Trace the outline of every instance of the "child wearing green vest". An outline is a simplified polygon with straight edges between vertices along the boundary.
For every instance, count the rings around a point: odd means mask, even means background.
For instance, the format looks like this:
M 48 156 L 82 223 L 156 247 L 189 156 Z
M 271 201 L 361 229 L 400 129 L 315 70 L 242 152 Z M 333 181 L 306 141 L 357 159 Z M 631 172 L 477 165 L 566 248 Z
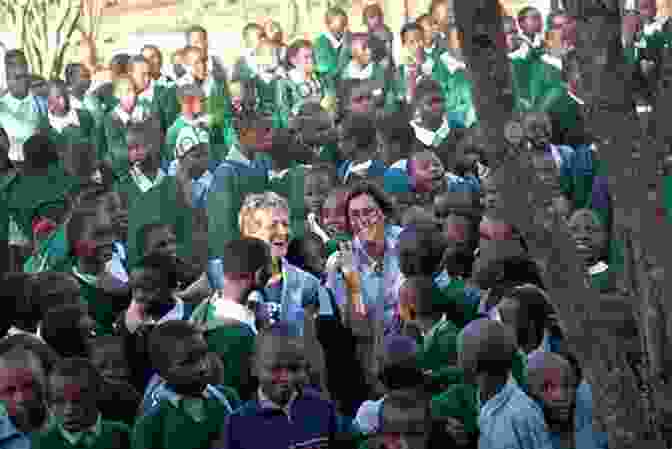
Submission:
M 243 399 L 250 399 L 256 387 L 249 376 L 258 320 L 254 308 L 260 305 L 251 302 L 250 292 L 264 287 L 256 285 L 256 275 L 271 265 L 271 260 L 268 246 L 260 240 L 247 238 L 227 242 L 224 246 L 222 257 L 222 268 L 223 276 L 222 283 L 214 295 L 195 309 L 190 320 L 204 330 L 205 338 L 210 351 L 216 353 L 221 359 L 224 365 L 224 384 L 235 388 Z
M 103 420 L 97 403 L 103 388 L 103 380 L 100 375 L 86 358 L 69 358 L 59 361 L 49 375 L 47 401 L 54 420 L 47 429 L 34 435 L 32 439 L 32 447 L 44 449 L 121 449 L 130 447 L 130 429 L 124 423 Z
M 178 112 L 178 107 L 174 87 L 168 87 L 159 83 L 152 79 L 151 74 L 151 69 L 149 61 L 143 55 L 136 55 L 131 58 L 129 62 L 129 74 L 132 79 L 138 93 L 138 103 L 155 113 L 159 118 L 162 131 L 165 133 L 175 120 Z
M 344 10 L 338 7 L 331 7 L 325 14 L 325 23 L 327 31 L 319 35 L 313 44 L 315 55 L 315 67 L 317 74 L 329 84 L 333 86 L 339 81 L 351 57 L 350 36 L 347 30 L 348 26 L 348 17 Z
M 373 59 L 372 50 L 370 46 L 370 38 L 368 34 L 364 33 L 356 33 L 352 35 L 351 60 L 345 68 L 342 74 L 342 79 L 356 79 L 376 82 L 377 87 L 373 92 L 374 97 L 381 100 L 376 102 L 386 105 L 392 103 L 392 100 L 388 100 L 388 95 L 393 95 L 391 87 L 391 77 L 389 77 L 385 68 L 378 62 Z
M 224 80 L 218 78 L 208 71 L 207 61 L 203 50 L 197 47 L 186 47 L 184 54 L 184 67 L 187 73 L 176 81 L 177 87 L 195 84 L 203 90 L 205 99 L 205 111 L 209 118 L 208 125 L 213 129 L 217 136 L 214 140 L 220 147 L 217 160 L 222 161 L 226 156 L 226 152 L 236 141 L 237 137 L 232 123 L 233 115 L 231 97 L 228 86 Z
M 24 159 L 24 152 L 23 148 L 28 138 L 35 134 L 40 130 L 48 127 L 46 112 L 35 95 L 30 92 L 31 77 L 28 72 L 27 65 L 17 63 L 7 66 L 7 92 L 0 99 L 0 126 L 7 132 L 10 142 L 9 157 L 12 162 L 23 163 Z
M 76 109 L 71 105 L 66 84 L 59 80 L 49 82 L 48 111 L 48 119 L 50 127 L 50 134 L 52 138 L 64 151 L 68 151 L 68 147 L 75 145 L 91 144 L 91 151 L 94 151 L 93 147 L 99 147 L 103 144 L 102 140 L 103 136 L 90 113 L 84 109 Z
M 309 41 L 300 40 L 293 43 L 288 50 L 288 59 L 291 65 L 286 79 L 282 81 L 280 89 L 280 100 L 278 106 L 283 117 L 296 116 L 301 112 L 304 104 L 312 102 L 321 103 L 328 94 L 334 91 L 335 84 L 331 82 L 316 70 L 316 64 L 313 53 L 313 48 Z
M 177 87 L 181 106 L 181 114 L 172 125 L 168 131 L 164 147 L 162 151 L 162 159 L 166 161 L 175 161 L 178 157 L 178 142 L 180 134 L 186 129 L 199 130 L 197 134 L 202 136 L 199 141 L 207 138 L 207 146 L 209 154 L 209 166 L 212 172 L 224 158 L 229 150 L 225 143 L 220 129 L 211 126 L 210 116 L 204 113 L 204 102 L 205 94 L 202 88 L 194 84 Z
M 145 415 L 140 417 L 133 428 L 131 449 L 164 448 L 197 449 L 210 446 L 219 436 L 224 422 L 238 404 L 238 398 L 229 393 L 229 397 L 217 387 L 209 385 L 206 379 L 210 371 L 207 354 L 208 347 L 201 331 L 189 323 L 181 321 L 170 321 L 161 324 L 151 332 L 149 342 L 149 352 L 152 364 L 158 371 L 168 389 L 156 397 L 158 404 Z
M 130 128 L 142 123 L 148 127 L 151 122 L 154 128 L 160 131 L 160 123 L 156 112 L 149 107 L 147 103 L 138 101 L 138 94 L 130 76 L 120 75 L 114 82 L 115 107 L 109 112 L 105 113 L 103 118 L 104 144 L 99 150 L 99 159 L 111 165 L 115 177 L 124 177 L 133 164 L 129 159 L 129 143 L 127 139 Z

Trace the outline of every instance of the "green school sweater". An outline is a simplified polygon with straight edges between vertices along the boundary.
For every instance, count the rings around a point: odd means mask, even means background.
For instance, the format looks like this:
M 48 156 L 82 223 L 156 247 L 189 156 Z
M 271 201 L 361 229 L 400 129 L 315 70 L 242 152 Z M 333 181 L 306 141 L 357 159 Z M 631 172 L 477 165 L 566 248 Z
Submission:
M 31 438 L 31 445 L 33 449 L 130 449 L 130 429 L 127 425 L 120 422 L 102 420 L 101 424 L 101 433 L 92 446 L 87 446 L 82 443 L 73 445 L 62 435 L 57 426 L 53 425 L 47 430 L 43 432 L 33 434 Z
M 461 116 L 465 127 L 470 127 L 477 121 L 475 109 L 472 96 L 472 86 L 465 70 L 445 63 L 442 57 L 440 62 L 435 65 L 432 76 L 441 86 L 445 101 L 445 109 L 446 113 Z
M 157 411 L 141 417 L 136 422 L 132 430 L 131 449 L 209 449 L 212 441 L 219 437 L 225 419 L 229 412 L 219 399 L 213 397 L 205 400 L 205 421 L 197 422 L 185 412 L 181 403 L 176 408 L 169 400 L 161 401 Z
M 191 321 L 205 328 L 205 338 L 210 352 L 216 353 L 221 359 L 224 365 L 224 377 L 223 384 L 229 386 L 244 396 L 249 392 L 249 386 L 247 380 L 250 374 L 245 371 L 249 370 L 254 350 L 255 336 L 249 327 L 245 324 L 231 320 L 225 321 L 215 318 L 214 313 L 215 306 L 210 301 L 204 301 L 192 312 Z
M 152 99 L 152 109 L 156 111 L 160 121 L 161 128 L 164 133 L 170 128 L 177 118 L 179 114 L 179 104 L 176 92 L 176 86 L 172 85 L 166 85 L 155 82 L 153 86 L 154 91 Z
M 227 135 L 228 131 L 216 126 L 209 126 L 208 130 L 210 142 L 209 145 L 211 161 L 221 162 L 226 156 L 229 150 L 230 146 L 226 141 L 232 137 Z M 177 139 L 182 128 L 188 125 L 187 121 L 184 116 L 179 115 L 167 131 L 165 143 L 162 149 L 162 159 L 166 161 L 171 161 L 177 158 L 175 151 L 177 143 Z
M 335 48 L 326 34 L 322 33 L 316 39 L 313 44 L 313 49 L 315 61 L 316 72 L 330 82 L 335 82 L 339 80 L 344 70 L 351 58 L 351 49 L 343 42 L 339 48 Z
M 227 150 L 237 141 L 236 133 L 232 123 L 233 114 L 230 94 L 225 81 L 211 77 L 203 86 L 206 94 L 206 103 L 205 112 L 213 117 L 210 123 L 212 127 L 220 130 L 223 137 L 223 145 Z M 227 154 L 223 151 L 219 160 L 222 160 Z
M 96 334 L 99 336 L 113 334 L 113 326 L 121 307 L 113 302 L 114 298 L 106 294 L 97 287 L 97 277 L 93 275 L 83 274 L 78 271 L 75 264 L 71 272 L 78 281 L 80 285 L 80 297 L 84 304 L 87 305 L 91 315 L 96 323 Z
M 457 326 L 448 319 L 442 319 L 436 323 L 428 333 L 424 336 L 418 358 L 419 365 L 423 371 L 431 370 L 430 378 L 434 386 L 449 385 L 455 381 L 454 376 L 454 368 L 457 364 L 457 337 L 459 330 Z
M 102 143 L 103 136 L 100 132 L 100 128 L 97 127 L 94 119 L 88 111 L 83 110 L 76 110 L 77 117 L 79 122 L 79 126 L 68 126 L 61 130 L 60 132 L 53 128 L 50 128 L 49 135 L 52 141 L 64 149 L 68 144 L 87 143 L 94 145 L 93 151 L 99 148 Z
M 461 330 L 464 326 L 478 317 L 478 305 L 467 302 L 465 296 L 465 282 L 461 279 L 451 279 L 450 283 L 441 289 L 440 294 L 435 297 L 433 301 L 439 308 L 447 313 L 449 320 L 455 324 Z

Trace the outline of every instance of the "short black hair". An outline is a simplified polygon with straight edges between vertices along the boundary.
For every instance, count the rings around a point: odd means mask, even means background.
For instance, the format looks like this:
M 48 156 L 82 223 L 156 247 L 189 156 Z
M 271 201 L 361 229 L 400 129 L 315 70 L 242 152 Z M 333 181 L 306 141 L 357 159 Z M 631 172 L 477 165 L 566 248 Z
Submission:
M 328 20 L 333 17 L 339 16 L 343 17 L 347 20 L 348 19 L 348 15 L 347 14 L 343 8 L 336 6 L 335 6 L 328 8 L 328 9 L 325 13 L 325 20 Z
M 444 252 L 447 246 L 447 243 L 441 232 L 436 227 L 422 226 L 414 226 L 405 229 L 400 233 L 398 246 L 400 270 L 406 276 L 431 275 L 437 271 L 441 263 Z
M 180 320 L 171 320 L 160 324 L 152 330 L 149 336 L 148 350 L 152 365 L 156 369 L 161 373 L 168 365 L 171 352 L 169 348 L 173 347 L 175 343 L 197 335 L 203 334 L 198 328 L 188 321 Z
M 23 333 L 12 335 L 0 340 L 0 359 L 5 358 L 7 354 L 16 351 L 23 351 L 32 355 L 40 362 L 46 376 L 50 373 L 54 365 L 60 360 L 60 356 L 47 344 L 34 335 Z
M 177 87 L 176 92 L 178 99 L 181 99 L 187 96 L 191 96 L 206 97 L 205 92 L 201 87 L 195 84 L 187 84 L 182 86 Z
M 438 287 L 436 287 L 432 276 L 424 275 L 408 277 L 405 281 L 406 284 L 416 292 L 416 313 L 418 317 L 432 317 L 442 313 L 434 305 L 434 300 L 438 292 Z
M 199 33 L 203 34 L 208 35 L 207 30 L 203 27 L 199 25 L 191 25 L 185 32 L 185 37 L 187 44 L 190 44 L 191 35 L 195 33 Z
M 529 345 L 537 347 L 542 343 L 543 333 L 548 319 L 554 312 L 553 307 L 549 301 L 546 293 L 540 287 L 530 284 L 516 286 L 508 289 L 501 294 L 500 300 L 504 298 L 510 298 L 516 301 L 520 306 L 519 312 L 523 321 L 518 320 L 519 323 L 524 323 L 536 330 L 536 334 L 538 341 L 528 341 L 529 334 L 520 329 L 516 329 L 518 345 L 522 347 Z
M 6 52 L 4 58 L 4 62 L 6 66 L 13 65 L 19 63 L 22 65 L 28 65 L 27 57 L 22 49 L 11 49 Z
M 57 377 L 61 377 L 75 379 L 79 379 L 86 378 L 90 383 L 88 386 L 94 390 L 92 392 L 96 398 L 102 390 L 104 385 L 104 381 L 102 376 L 99 372 L 87 358 L 83 357 L 68 357 L 57 362 L 49 376 L 50 378 Z
M 84 240 L 91 240 L 97 217 L 97 210 L 93 207 L 78 207 L 73 210 L 69 220 L 66 222 L 66 234 L 68 241 L 68 245 L 73 255 L 77 256 L 76 251 L 78 242 Z
M 416 22 L 411 22 L 406 24 L 401 28 L 400 33 L 402 44 L 406 44 L 406 35 L 407 33 L 417 31 L 422 33 L 422 27 Z
M 536 8 L 532 6 L 528 6 L 521 9 L 518 14 L 517 17 L 519 21 L 526 17 L 530 15 L 539 14 L 541 14 L 538 8 Z
M 160 48 L 156 45 L 152 44 L 144 44 L 140 51 L 141 54 L 148 50 L 156 51 L 157 52 L 162 56 Z
M 260 269 L 268 265 L 271 259 L 269 245 L 265 242 L 256 238 L 246 237 L 226 242 L 224 246 L 221 260 L 224 273 L 255 273 Z
M 366 180 L 354 185 L 349 191 L 345 201 L 345 212 L 348 231 L 351 233 L 350 224 L 349 205 L 352 200 L 363 195 L 369 195 L 375 202 L 382 211 L 386 219 L 395 219 L 397 212 L 392 201 L 389 197 L 386 192 L 373 182 Z
M 121 53 L 113 56 L 110 61 L 109 65 L 111 66 L 113 71 L 118 74 L 123 74 L 128 73 L 131 56 L 126 53 Z
M 417 387 L 424 384 L 424 377 L 418 363 L 418 357 L 419 349 L 417 344 L 411 337 L 403 336 L 390 336 L 385 339 L 382 350 L 382 364 L 379 377 L 384 386 L 390 390 L 396 390 Z
M 1 336 L 4 337 L 12 326 L 23 327 L 30 327 L 30 331 L 34 330 L 40 319 L 40 314 L 34 310 L 32 303 L 31 294 L 34 278 L 32 274 L 21 272 L 9 272 L 3 274 L 0 283 L 0 301 L 4 306 L 4 311 L 0 319 L 0 328 Z
M 509 373 L 513 366 L 514 355 L 517 350 L 513 333 L 507 326 L 498 321 L 482 318 L 471 322 L 463 329 L 458 338 L 461 343 L 459 350 L 462 354 L 462 359 L 468 361 L 469 365 L 468 369 L 476 374 L 485 373 L 490 375 L 503 376 Z
M 366 116 L 348 114 L 343 120 L 340 125 L 341 126 L 342 134 L 345 138 L 351 138 L 355 140 L 357 148 L 372 148 L 376 143 L 376 133 L 375 122 L 373 118 Z
M 54 88 L 57 88 L 62 89 L 67 92 L 67 87 L 68 87 L 66 82 L 60 79 L 52 79 L 47 82 L 48 88 L 50 90 Z
M 242 30 L 242 34 L 244 38 L 245 38 L 250 31 L 254 29 L 256 29 L 262 32 L 263 33 L 264 32 L 263 27 L 262 27 L 258 24 L 254 22 L 250 22 L 245 25 Z
M 286 321 L 277 321 L 267 328 L 263 330 L 256 336 L 255 341 L 254 354 L 257 358 L 262 354 L 262 350 L 268 341 L 287 341 L 299 345 L 303 345 L 303 339 L 296 328 Z
M 23 146 L 26 164 L 35 168 L 45 168 L 59 161 L 57 146 L 57 144 L 51 140 L 47 133 L 39 131 L 27 139 Z
M 88 357 L 88 346 L 80 333 L 79 322 L 82 318 L 88 314 L 88 309 L 84 304 L 67 304 L 51 308 L 45 313 L 41 328 L 41 335 L 45 342 L 51 346 L 61 357 Z
M 32 301 L 38 308 L 37 310 L 42 318 L 49 309 L 65 305 L 79 304 L 79 283 L 73 275 L 65 272 L 46 271 L 35 274 L 32 280 L 32 286 L 31 293 Z M 71 296 L 74 292 L 77 296 Z
M 169 255 L 154 252 L 142 257 L 134 267 L 135 270 L 150 270 L 159 274 L 162 286 L 172 290 L 178 287 L 179 280 L 178 265 L 176 259 Z

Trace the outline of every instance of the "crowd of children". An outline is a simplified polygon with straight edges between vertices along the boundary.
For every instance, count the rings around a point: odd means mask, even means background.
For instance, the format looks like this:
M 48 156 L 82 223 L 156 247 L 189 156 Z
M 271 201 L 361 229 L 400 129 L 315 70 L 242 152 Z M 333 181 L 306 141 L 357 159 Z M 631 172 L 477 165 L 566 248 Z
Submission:
M 313 41 L 300 39 L 286 45 L 277 23 L 244 26 L 244 51 L 230 70 L 208 51 L 208 32 L 199 26 L 187 31 L 187 44 L 166 63 L 159 47 L 147 44 L 138 55 L 117 55 L 106 66 L 88 60 L 68 65 L 63 80 L 44 81 L 33 75 L 21 50 L 6 51 L 7 90 L 0 98 L 0 230 L 8 244 L 0 290 L 5 305 L 0 324 L 0 444 L 2 448 L 144 449 L 375 448 L 586 449 L 607 448 L 606 436 L 592 428 L 592 391 L 566 344 L 543 284 L 544 261 L 534 260 L 517 230 L 500 218 L 502 175 L 489 165 L 481 137 L 468 70 L 451 35 L 448 1 L 434 0 L 429 11 L 394 33 L 384 24 L 382 8 L 373 3 L 362 12 L 367 33 L 350 33 L 347 13 L 335 6 L 326 11 L 324 32 Z M 614 290 L 623 266 L 621 247 L 613 234 L 606 170 L 596 147 L 581 125 L 581 101 L 576 95 L 575 18 L 560 9 L 549 16 L 546 36 L 540 12 L 530 6 L 502 22 L 511 63 L 515 109 L 522 132 L 521 161 L 530 161 L 540 184 L 548 188 L 550 213 L 567 223 L 589 285 L 605 293 Z M 653 76 L 660 51 L 672 42 L 667 20 L 656 17 L 655 0 L 642 1 L 624 18 L 625 54 L 643 80 Z M 640 112 L 648 97 L 643 87 L 637 101 Z M 403 44 L 401 53 L 392 52 L 396 38 Z

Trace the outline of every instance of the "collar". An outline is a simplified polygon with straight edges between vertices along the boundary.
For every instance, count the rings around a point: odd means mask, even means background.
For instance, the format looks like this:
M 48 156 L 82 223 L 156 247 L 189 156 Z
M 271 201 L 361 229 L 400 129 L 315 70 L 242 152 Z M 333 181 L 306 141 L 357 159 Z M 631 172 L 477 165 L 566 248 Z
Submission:
M 259 407 L 263 410 L 278 410 L 284 412 L 288 417 L 290 416 L 291 408 L 293 404 L 299 396 L 299 393 L 295 391 L 286 405 L 283 407 L 276 403 L 266 396 L 260 386 L 257 391 Z
M 154 324 L 158 325 L 168 321 L 175 320 L 183 320 L 185 314 L 184 312 L 185 306 L 184 301 L 177 297 L 173 297 L 175 304 L 171 309 L 160 318 L 157 320 L 152 319 L 154 318 L 147 317 L 144 323 Z
M 151 104 L 153 102 L 155 86 L 156 86 L 156 82 L 157 81 L 151 80 L 148 87 L 142 92 L 137 96 L 138 100 L 146 101 L 147 102 Z
M 90 447 L 100 436 L 102 432 L 102 415 L 98 414 L 95 424 L 83 431 L 72 433 L 63 428 L 60 423 L 55 424 L 60 434 L 70 445 L 75 446 L 82 442 L 83 442 L 85 446 Z
M 162 392 L 166 400 L 168 400 L 170 404 L 177 409 L 182 401 L 189 398 L 175 392 L 169 388 L 165 388 Z M 193 398 L 202 399 L 208 399 L 212 397 L 212 393 L 209 388 L 214 388 L 208 384 L 200 394 Z
M 233 143 L 226 157 L 226 160 L 238 162 L 243 164 L 249 167 L 252 165 L 252 161 L 240 151 L 239 144 L 237 143 Z
M 567 89 L 566 91 L 568 96 L 578 104 L 580 105 L 584 105 L 585 103 L 584 101 L 574 94 L 571 90 Z
M 371 79 L 373 75 L 373 63 L 371 62 L 366 66 L 362 68 L 358 67 L 357 63 L 351 60 L 348 65 L 346 70 L 346 74 L 352 79 L 365 80 Z
M 66 127 L 70 126 L 79 127 L 80 123 L 78 115 L 75 108 L 71 107 L 69 112 L 65 116 L 61 117 L 55 116 L 48 112 L 48 119 L 51 126 L 53 128 L 60 134 Z
M 141 191 L 143 193 L 158 185 L 162 182 L 166 175 L 165 171 L 161 168 L 158 168 L 156 175 L 153 181 L 148 178 L 142 171 L 138 166 L 134 165 L 129 169 L 129 173 L 136 185 Z
M 116 115 L 122 122 L 125 126 L 132 122 L 136 123 L 141 122 L 146 118 L 145 110 L 141 104 L 136 102 L 136 104 L 130 114 L 123 110 L 120 104 L 116 106 L 114 110 Z
M 233 319 L 248 325 L 256 335 L 257 332 L 254 313 L 244 306 L 235 301 L 223 297 L 220 292 L 216 292 L 213 296 L 210 305 L 211 305 L 212 317 L 214 319 Z
M 644 25 L 642 29 L 642 34 L 646 36 L 651 36 L 651 35 L 662 31 L 664 26 L 669 19 L 666 17 L 656 17 L 653 21 Z
M 606 272 L 609 268 L 608 264 L 602 261 L 601 261 L 588 268 L 588 274 L 592 276 Z
M 339 40 L 330 32 L 325 32 L 324 35 L 328 40 L 331 45 L 334 49 L 339 49 L 343 43 L 345 36 L 347 32 L 344 32 L 343 37 Z
M 15 97 L 8 92 L 3 98 L 4 103 L 7 105 L 12 112 L 17 112 L 23 106 L 33 104 L 34 100 L 33 94 L 29 93 L 27 96 L 22 99 L 19 99 Z
M 194 422 L 198 423 L 202 422 L 206 419 L 205 402 L 206 400 L 219 397 L 212 391 L 216 388 L 208 384 L 198 396 L 190 397 L 181 395 L 176 393 L 169 388 L 164 388 L 162 393 L 167 401 L 176 409 L 181 408 Z
M 450 73 L 453 74 L 459 70 L 466 70 L 466 67 L 465 63 L 459 60 L 454 57 L 448 52 L 444 52 L 440 57 L 440 59 L 445 65 Z
M 84 106 L 82 100 L 80 100 L 71 94 L 69 98 L 71 109 L 77 109 L 75 110 L 84 109 Z
M 201 114 L 191 119 L 189 119 L 183 115 L 179 116 L 185 124 L 194 127 L 198 127 L 204 125 L 208 128 L 212 118 L 210 114 Z
M 188 72 L 176 81 L 176 86 L 180 87 L 192 84 L 198 84 L 196 80 L 189 70 L 192 70 L 188 67 L 184 67 Z M 204 92 L 205 92 L 206 98 L 210 96 L 214 88 L 214 81 L 213 76 L 209 74 L 206 80 L 203 81 L 201 85 Z
M 297 68 L 292 68 L 288 73 L 289 78 L 293 83 L 298 84 L 310 82 L 317 81 L 315 78 L 307 79 L 304 71 Z
M 542 47 L 543 43 L 543 37 L 541 33 L 536 33 L 532 39 L 525 35 L 525 33 L 520 30 L 519 35 L 521 39 L 526 44 L 536 49 Z
M 480 413 L 482 417 L 487 418 L 495 414 L 505 404 L 515 391 L 516 387 L 516 380 L 509 374 L 509 379 L 493 397 L 483 403 L 480 390 L 479 388 L 478 399 L 480 406 Z
M 426 333 L 424 331 L 422 334 L 425 339 L 426 340 L 431 339 L 441 327 L 442 326 L 448 321 L 447 319 L 447 315 L 444 313 L 441 317 Z
M 307 217 L 308 225 L 311 231 L 320 237 L 325 243 L 331 240 L 329 236 L 325 230 L 321 227 L 315 214 L 316 213 L 310 212 Z
M 90 286 L 95 286 L 97 283 L 98 277 L 95 275 L 80 272 L 78 266 L 74 265 L 72 269 L 72 272 L 75 277 L 79 279 L 86 284 Z
M 366 161 L 357 163 L 349 163 L 347 167 L 346 172 L 344 176 L 344 183 L 347 183 L 349 179 L 352 174 L 365 175 L 366 171 L 372 166 L 373 162 L 371 159 Z
M 447 118 L 444 117 L 444 120 L 440 128 L 435 131 L 428 130 L 422 127 L 415 121 L 411 121 L 410 124 L 413 129 L 417 139 L 426 146 L 437 148 L 449 133 L 451 129 L 448 122 Z
M 553 56 L 547 53 L 543 53 L 541 56 L 542 61 L 560 70 L 562 70 L 563 62 L 562 64 L 562 59 L 555 56 Z

